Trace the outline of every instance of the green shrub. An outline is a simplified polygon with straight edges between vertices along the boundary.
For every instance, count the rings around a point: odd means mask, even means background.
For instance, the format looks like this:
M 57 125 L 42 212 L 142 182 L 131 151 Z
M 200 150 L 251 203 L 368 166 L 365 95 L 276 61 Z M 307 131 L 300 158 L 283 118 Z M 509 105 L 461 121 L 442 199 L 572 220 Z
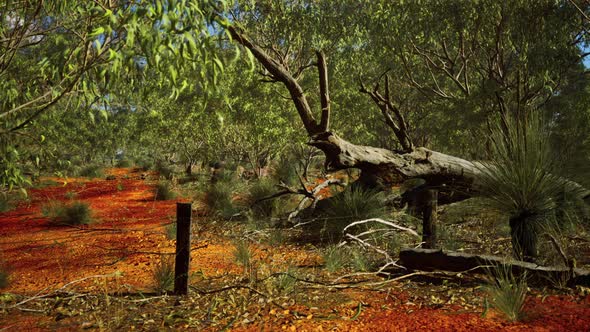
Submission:
M 485 290 L 487 294 L 489 303 L 492 307 L 505 315 L 508 320 L 513 321 L 517 321 L 522 319 L 524 314 L 524 307 L 527 291 L 526 275 L 518 277 L 514 275 L 510 267 L 506 266 L 500 266 L 488 271 L 491 278 L 491 284 L 486 286 Z
M 14 209 L 15 205 L 11 196 L 6 193 L 0 193 L 0 213 L 6 212 L 11 210 Z
M 347 256 L 345 248 L 335 245 L 331 245 L 326 248 L 322 251 L 321 255 L 324 261 L 324 267 L 330 272 L 335 272 L 345 267 L 347 260 L 346 261 Z
M 83 177 L 95 178 L 99 178 L 104 177 L 104 174 L 102 166 L 95 164 L 91 165 L 88 165 L 83 167 L 78 170 L 78 174 L 76 175 Z
M 154 196 L 156 200 L 170 200 L 176 198 L 176 193 L 172 190 L 170 185 L 168 183 L 164 182 L 160 182 L 155 186 L 154 191 Z
M 172 255 L 161 255 L 158 263 L 154 267 L 152 273 L 153 283 L 154 290 L 159 293 L 165 293 L 172 290 L 174 286 L 175 268 L 175 257 Z
M 162 177 L 169 180 L 173 178 L 174 174 L 174 170 L 170 165 L 166 165 L 162 162 L 158 162 L 155 167 L 156 173 L 157 171 L 161 178 Z
M 154 168 L 154 164 L 153 160 L 147 159 L 139 159 L 134 163 L 144 171 L 150 170 L 150 169 Z
M 274 283 L 274 287 L 278 292 L 279 294 L 283 295 L 287 295 L 291 293 L 295 290 L 295 285 L 296 287 L 297 280 L 294 276 L 295 270 L 291 267 L 289 267 L 286 272 L 279 274 L 275 279 Z
M 359 246 L 354 246 L 349 249 L 348 257 L 350 258 L 350 263 L 352 267 L 355 271 L 366 272 L 373 270 L 376 262 L 374 261 L 367 251 L 367 250 Z
M 132 166 L 132 162 L 130 160 L 126 159 L 122 159 L 118 161 L 116 166 L 122 168 L 127 168 Z
M 166 235 L 167 239 L 171 240 L 175 240 L 177 236 L 177 224 L 176 222 L 172 222 L 172 223 L 166 225 L 165 228 Z
M 269 199 L 262 201 L 258 200 L 269 197 L 277 191 L 274 184 L 271 181 L 263 179 L 255 182 L 249 189 L 249 199 L 254 218 L 269 218 L 277 215 L 279 211 L 280 201 L 278 198 Z
M 295 185 L 299 183 L 299 178 L 297 172 L 297 165 L 298 163 L 296 159 L 292 157 L 282 157 L 277 164 L 276 169 L 274 175 L 277 181 L 282 182 L 288 185 Z
M 243 266 L 245 268 L 249 268 L 251 263 L 252 256 L 249 244 L 246 240 L 240 240 L 236 242 L 235 243 L 235 249 L 233 253 L 235 258 L 236 262 Z
M 233 187 L 230 183 L 224 182 L 218 182 L 211 185 L 207 191 L 205 197 L 205 201 L 210 210 L 216 214 L 224 218 L 229 218 L 239 211 L 234 205 L 232 201 L 233 197 Z
M 387 211 L 383 201 L 382 193 L 375 191 L 363 189 L 357 186 L 353 188 L 348 188 L 344 191 L 331 198 L 325 212 L 327 216 L 323 232 L 329 237 L 337 237 L 341 235 L 343 229 L 349 224 L 355 221 L 383 217 Z
M 93 221 L 92 212 L 88 204 L 84 202 L 77 201 L 67 204 L 56 202 L 51 203 L 42 207 L 42 212 L 44 216 L 48 217 L 51 224 L 60 225 L 82 225 L 91 223 Z

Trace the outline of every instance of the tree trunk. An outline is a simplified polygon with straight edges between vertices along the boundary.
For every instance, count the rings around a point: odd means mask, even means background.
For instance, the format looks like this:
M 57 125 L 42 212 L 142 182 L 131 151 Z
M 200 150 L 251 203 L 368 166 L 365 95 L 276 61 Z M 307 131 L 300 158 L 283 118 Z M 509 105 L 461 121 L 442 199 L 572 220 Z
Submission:
M 423 225 L 423 234 L 422 238 L 424 243 L 422 247 L 429 249 L 433 249 L 437 247 L 437 234 L 436 230 L 437 226 L 437 198 L 438 194 L 436 190 L 423 190 L 420 195 Z
M 415 148 L 412 152 L 398 153 L 384 149 L 366 146 L 355 145 L 330 132 L 313 136 L 309 144 L 322 150 L 326 156 L 326 169 L 330 171 L 351 168 L 358 168 L 362 171 L 359 181 L 365 186 L 380 189 L 387 189 L 407 178 L 421 178 L 425 180 L 427 188 L 435 188 L 441 192 L 440 201 L 444 203 L 459 201 L 470 197 L 477 186 L 476 180 L 481 171 L 477 164 L 460 158 L 444 154 L 424 148 Z
M 538 231 L 537 226 L 539 216 L 524 213 L 510 218 L 509 222 L 511 231 L 511 239 L 515 258 L 521 260 L 528 262 L 534 262 L 537 256 L 537 249 Z
M 192 168 L 194 163 L 191 161 L 189 161 L 185 170 L 185 172 L 188 177 L 192 176 Z

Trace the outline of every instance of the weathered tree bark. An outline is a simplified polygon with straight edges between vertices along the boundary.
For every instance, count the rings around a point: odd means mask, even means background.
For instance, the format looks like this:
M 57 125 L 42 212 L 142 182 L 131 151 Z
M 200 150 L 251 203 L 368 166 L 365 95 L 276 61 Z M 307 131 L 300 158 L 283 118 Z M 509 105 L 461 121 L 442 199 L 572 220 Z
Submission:
M 438 270 L 457 272 L 468 271 L 475 273 L 489 273 L 496 267 L 507 267 L 514 273 L 518 275 L 526 271 L 531 281 L 545 284 L 550 280 L 568 280 L 568 285 L 590 285 L 590 271 L 569 267 L 547 267 L 528 262 L 518 261 L 509 261 L 501 257 L 486 255 L 479 255 L 431 249 L 404 249 L 400 251 L 400 265 L 413 270 L 423 270 L 427 271 Z
M 398 153 L 385 149 L 356 145 L 349 142 L 330 132 L 327 132 L 312 136 L 309 144 L 323 151 L 326 156 L 325 166 L 328 171 L 350 168 L 359 168 L 362 172 L 359 182 L 365 181 L 369 187 L 382 186 L 387 187 L 409 178 L 421 178 L 425 180 L 428 187 L 435 188 L 441 192 L 440 201 L 445 203 L 458 201 L 472 196 L 477 178 L 481 171 L 477 164 L 460 158 L 444 154 L 421 147 L 406 153 Z M 379 179 L 377 183 L 373 183 L 375 176 Z M 374 177 L 364 176 L 363 174 L 372 174 Z
M 539 222 L 534 219 L 540 216 L 523 213 L 523 214 L 511 217 L 509 221 L 511 233 L 511 238 L 514 255 L 517 259 L 526 261 L 527 262 L 534 262 L 537 257 L 537 238 L 539 233 L 537 229 Z
M 437 248 L 437 231 L 436 233 L 437 225 L 437 203 L 438 191 L 430 189 L 422 191 L 419 196 L 421 204 L 423 225 L 423 229 L 422 240 L 424 243 L 421 247 L 431 249 Z

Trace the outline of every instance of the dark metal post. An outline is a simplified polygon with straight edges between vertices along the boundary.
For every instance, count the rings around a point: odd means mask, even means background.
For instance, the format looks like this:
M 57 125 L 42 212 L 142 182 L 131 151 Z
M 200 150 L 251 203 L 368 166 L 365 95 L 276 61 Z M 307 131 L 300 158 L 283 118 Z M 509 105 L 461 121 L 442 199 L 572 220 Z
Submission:
M 175 268 L 174 291 L 175 295 L 184 295 L 188 294 L 188 281 L 190 262 L 191 236 L 191 203 L 177 203 L 177 230 L 176 247 Z

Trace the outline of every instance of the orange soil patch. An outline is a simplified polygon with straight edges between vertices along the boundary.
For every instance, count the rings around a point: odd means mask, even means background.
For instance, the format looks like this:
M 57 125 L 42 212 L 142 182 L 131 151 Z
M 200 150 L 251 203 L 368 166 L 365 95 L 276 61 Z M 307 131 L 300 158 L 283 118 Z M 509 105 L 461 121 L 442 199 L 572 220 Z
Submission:
M 115 180 L 69 178 L 58 186 L 30 190 L 31 203 L 22 203 L 17 209 L 0 215 L 0 250 L 3 260 L 10 264 L 13 277 L 7 292 L 29 294 L 44 290 L 56 289 L 69 282 L 91 276 L 115 273 L 121 274 L 120 283 L 142 290 L 148 289 L 153 285 L 151 275 L 153 265 L 159 261 L 159 254 L 174 253 L 174 242 L 166 238 L 164 226 L 174 220 L 176 201 L 154 201 L 153 186 L 140 179 L 140 174 L 126 169 L 113 169 L 108 174 L 116 176 Z M 71 198 L 89 203 L 96 221 L 90 225 L 81 227 L 51 226 L 41 212 L 42 206 L 52 201 L 69 202 Z M 225 269 L 233 262 L 227 254 L 227 245 L 209 244 L 205 255 L 195 255 L 193 266 L 209 274 L 215 274 Z M 76 285 L 87 291 L 97 288 L 95 280 L 90 279 Z M 194 241 L 194 248 L 203 247 L 208 244 Z

